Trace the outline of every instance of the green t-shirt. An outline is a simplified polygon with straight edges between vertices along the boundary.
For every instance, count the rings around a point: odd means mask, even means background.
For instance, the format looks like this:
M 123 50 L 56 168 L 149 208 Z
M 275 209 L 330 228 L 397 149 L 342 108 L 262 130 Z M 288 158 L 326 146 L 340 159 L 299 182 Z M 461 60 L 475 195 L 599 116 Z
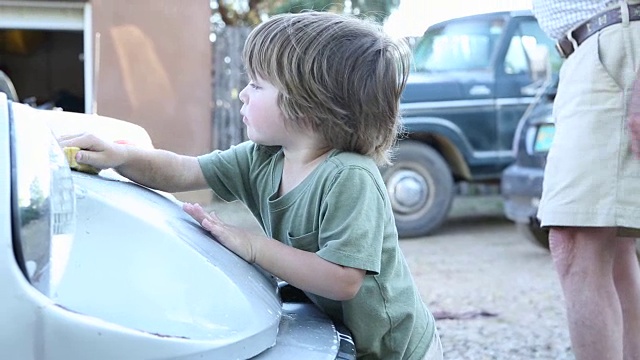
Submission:
M 256 217 L 267 235 L 290 246 L 315 253 L 326 260 L 340 265 L 366 270 L 367 274 L 360 290 L 353 300 L 336 301 L 308 293 L 309 298 L 332 318 L 342 321 L 352 331 L 359 359 L 423 359 L 435 330 L 435 321 L 421 299 L 398 243 L 398 237 L 391 207 L 381 175 L 372 159 L 354 153 L 334 151 L 298 186 L 282 197 L 277 196 L 283 168 L 283 153 L 279 147 L 267 147 L 246 142 L 225 151 L 216 151 L 198 158 L 203 173 L 214 192 L 225 201 L 241 200 Z

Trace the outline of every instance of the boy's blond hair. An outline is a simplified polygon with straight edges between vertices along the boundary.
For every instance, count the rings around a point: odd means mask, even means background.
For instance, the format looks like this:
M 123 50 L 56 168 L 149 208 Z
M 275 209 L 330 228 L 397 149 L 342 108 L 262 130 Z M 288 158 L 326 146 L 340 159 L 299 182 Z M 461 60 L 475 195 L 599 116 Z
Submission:
M 259 77 L 271 83 L 279 90 L 278 104 L 285 117 L 286 124 L 317 131 L 332 148 L 359 153 L 370 156 L 380 165 L 389 163 L 389 152 L 395 141 L 400 129 L 399 114 L 399 101 L 407 79 L 410 58 L 407 45 L 389 38 L 378 24 L 350 16 L 321 12 L 307 12 L 298 14 L 285 14 L 272 17 L 252 31 L 244 45 L 243 60 L 250 77 L 254 79 Z

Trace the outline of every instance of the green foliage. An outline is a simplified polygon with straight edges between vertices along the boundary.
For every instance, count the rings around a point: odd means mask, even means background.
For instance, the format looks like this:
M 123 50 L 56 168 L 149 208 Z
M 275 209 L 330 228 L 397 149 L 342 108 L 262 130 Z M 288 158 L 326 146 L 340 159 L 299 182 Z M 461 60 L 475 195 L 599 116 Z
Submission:
M 213 11 L 212 22 L 215 27 L 221 24 L 235 26 L 254 26 L 261 22 L 259 5 L 265 0 L 211 0 L 211 7 Z
M 344 5 L 344 1 L 320 0 L 290 0 L 286 1 L 276 0 L 266 0 L 265 9 L 269 15 L 273 15 L 283 13 L 297 13 L 310 10 L 334 12 L 339 13 L 345 12 Z
M 267 10 L 270 15 L 274 14 L 291 12 L 292 13 L 300 12 L 309 10 L 324 11 L 330 11 L 340 13 L 345 12 L 374 19 L 382 23 L 389 15 L 392 9 L 398 6 L 400 0 L 353 0 L 349 2 L 332 0 L 290 0 L 286 1 L 276 0 L 266 0 L 271 5 Z
M 227 25 L 248 25 L 250 26 L 258 24 L 264 17 L 281 13 L 296 13 L 310 10 L 323 11 L 327 11 L 339 13 L 348 13 L 373 19 L 381 23 L 390 15 L 391 11 L 399 5 L 399 0 L 285 0 L 216 0 L 213 4 L 214 18 L 216 14 L 222 22 Z

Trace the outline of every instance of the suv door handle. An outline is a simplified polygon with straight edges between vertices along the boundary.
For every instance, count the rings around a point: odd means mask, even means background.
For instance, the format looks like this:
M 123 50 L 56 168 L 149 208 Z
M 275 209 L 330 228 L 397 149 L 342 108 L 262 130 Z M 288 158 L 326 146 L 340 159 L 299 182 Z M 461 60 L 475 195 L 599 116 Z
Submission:
M 543 82 L 534 82 L 521 88 L 521 95 L 526 96 L 536 96 L 541 90 L 544 87 L 545 83 Z
M 492 90 L 488 87 L 484 85 L 475 85 L 470 88 L 469 93 L 470 95 L 474 95 L 478 96 L 479 95 L 490 95 Z

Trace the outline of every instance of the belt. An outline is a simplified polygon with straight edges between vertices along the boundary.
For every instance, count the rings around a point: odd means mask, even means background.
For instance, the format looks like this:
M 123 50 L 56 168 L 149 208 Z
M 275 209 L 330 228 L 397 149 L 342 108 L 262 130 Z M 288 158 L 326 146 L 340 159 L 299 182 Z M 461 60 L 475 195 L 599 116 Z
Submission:
M 619 7 L 598 14 L 586 21 L 570 32 L 565 36 L 558 40 L 555 46 L 561 57 L 566 59 L 574 52 L 576 48 L 592 35 L 608 26 L 622 22 L 621 10 Z M 634 5 L 628 5 L 629 9 L 629 21 L 633 21 L 640 20 L 640 4 L 636 4 Z

